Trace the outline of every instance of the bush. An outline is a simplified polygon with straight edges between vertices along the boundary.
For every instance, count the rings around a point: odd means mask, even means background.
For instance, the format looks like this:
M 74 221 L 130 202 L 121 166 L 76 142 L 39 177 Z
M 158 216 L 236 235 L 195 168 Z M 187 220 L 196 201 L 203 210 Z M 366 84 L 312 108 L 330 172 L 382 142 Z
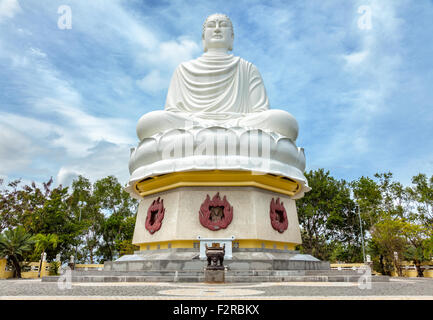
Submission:
M 52 261 L 50 264 L 50 275 L 59 275 L 59 270 L 61 265 L 59 261 Z

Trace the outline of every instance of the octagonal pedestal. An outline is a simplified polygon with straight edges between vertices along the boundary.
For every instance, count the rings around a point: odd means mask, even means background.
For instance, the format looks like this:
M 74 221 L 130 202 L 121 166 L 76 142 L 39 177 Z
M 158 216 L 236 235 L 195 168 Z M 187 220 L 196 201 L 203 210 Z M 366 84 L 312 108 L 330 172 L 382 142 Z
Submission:
M 145 197 L 140 201 L 133 239 L 133 243 L 141 247 L 139 251 L 176 248 L 198 248 L 198 236 L 205 238 L 226 238 L 235 237 L 233 248 L 260 248 L 290 250 L 294 250 L 296 245 L 301 243 L 301 237 L 296 208 L 295 201 L 288 196 L 280 193 L 253 187 L 181 187 L 153 194 Z M 208 197 L 212 200 L 218 193 L 221 201 L 224 197 L 232 208 L 232 215 L 230 223 L 220 224 L 224 227 L 213 227 L 219 229 L 212 229 L 212 222 L 207 227 L 200 218 L 201 207 Z M 285 216 L 280 215 L 277 219 L 283 220 L 287 218 L 287 225 L 285 230 L 278 230 L 273 227 L 270 211 L 272 200 L 281 202 L 285 210 Z M 159 199 L 163 201 L 164 211 L 163 220 L 158 220 L 158 213 L 148 209 Z M 159 230 L 151 232 L 146 226 L 146 221 L 160 221 Z

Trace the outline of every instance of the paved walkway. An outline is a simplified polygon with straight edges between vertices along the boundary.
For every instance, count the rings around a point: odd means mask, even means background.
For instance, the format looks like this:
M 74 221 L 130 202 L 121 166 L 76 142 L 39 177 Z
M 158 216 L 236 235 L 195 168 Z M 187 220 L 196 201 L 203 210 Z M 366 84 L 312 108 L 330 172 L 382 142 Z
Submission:
M 401 278 L 393 278 L 388 282 L 382 283 L 376 282 L 372 283 L 370 288 L 361 288 L 358 283 L 300 282 L 269 283 L 239 284 L 232 283 L 228 284 L 213 285 L 201 283 L 107 283 L 59 283 L 41 282 L 41 280 L 0 280 L 0 300 L 30 300 L 34 299 L 43 300 L 138 300 L 170 300 L 174 299 L 187 300 L 222 300 L 226 299 L 233 300 L 253 300 L 257 299 L 264 300 L 301 300 L 311 299 L 318 300 L 325 299 L 334 300 L 349 299 L 364 300 L 399 299 L 433 300 L 433 279 Z

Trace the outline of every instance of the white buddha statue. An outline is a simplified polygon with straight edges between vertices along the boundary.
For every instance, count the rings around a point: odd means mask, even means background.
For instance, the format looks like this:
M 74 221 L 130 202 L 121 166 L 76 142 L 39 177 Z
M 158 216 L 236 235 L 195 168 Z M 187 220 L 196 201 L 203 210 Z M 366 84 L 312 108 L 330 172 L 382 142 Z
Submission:
M 137 127 L 137 134 L 140 140 L 170 129 L 184 127 L 187 121 L 202 125 L 215 125 L 227 127 L 241 127 L 251 129 L 260 129 L 266 132 L 274 132 L 295 141 L 298 135 L 298 124 L 294 117 L 288 112 L 281 110 L 270 110 L 267 94 L 259 71 L 253 64 L 229 53 L 233 47 L 234 34 L 232 23 L 226 15 L 214 14 L 207 18 L 203 26 L 202 38 L 204 50 L 204 54 L 197 59 L 181 63 L 174 72 L 168 92 L 164 111 L 160 110 L 145 114 L 139 121 Z
M 295 142 L 298 135 L 298 124 L 294 117 L 286 111 L 270 109 L 268 99 L 261 75 L 254 65 L 229 53 L 233 47 L 234 36 L 232 23 L 227 16 L 220 14 L 213 14 L 204 21 L 202 38 L 205 53 L 197 59 L 181 63 L 175 71 L 169 87 L 164 110 L 152 111 L 142 116 L 137 125 L 137 132 L 140 142 L 137 147 L 132 149 L 129 164 L 131 176 L 128 188 L 132 194 L 137 194 L 137 184 L 155 177 L 176 172 L 207 171 L 217 170 L 230 171 L 257 172 L 285 178 L 298 183 L 297 196 L 301 197 L 309 189 L 303 173 L 305 169 L 305 157 L 303 149 L 296 146 Z M 261 149 L 261 154 L 254 151 Z

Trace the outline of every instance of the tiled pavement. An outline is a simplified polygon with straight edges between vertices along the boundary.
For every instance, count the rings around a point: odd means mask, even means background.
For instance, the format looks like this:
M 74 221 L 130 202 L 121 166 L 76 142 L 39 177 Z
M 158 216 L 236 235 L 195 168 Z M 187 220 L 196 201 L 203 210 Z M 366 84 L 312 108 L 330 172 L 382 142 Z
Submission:
M 128 299 L 143 299 L 147 300 L 180 299 L 194 300 L 201 299 L 211 300 L 216 299 L 220 300 L 225 299 L 235 300 L 240 299 L 254 300 L 281 299 L 378 299 L 433 299 L 433 279 L 429 278 L 424 279 L 410 278 L 393 278 L 388 282 L 374 282 L 370 285 L 347 282 L 313 282 L 245 283 L 210 284 L 198 283 L 68 283 L 42 282 L 40 280 L 0 280 L 0 300 L 54 299 L 73 300 Z

